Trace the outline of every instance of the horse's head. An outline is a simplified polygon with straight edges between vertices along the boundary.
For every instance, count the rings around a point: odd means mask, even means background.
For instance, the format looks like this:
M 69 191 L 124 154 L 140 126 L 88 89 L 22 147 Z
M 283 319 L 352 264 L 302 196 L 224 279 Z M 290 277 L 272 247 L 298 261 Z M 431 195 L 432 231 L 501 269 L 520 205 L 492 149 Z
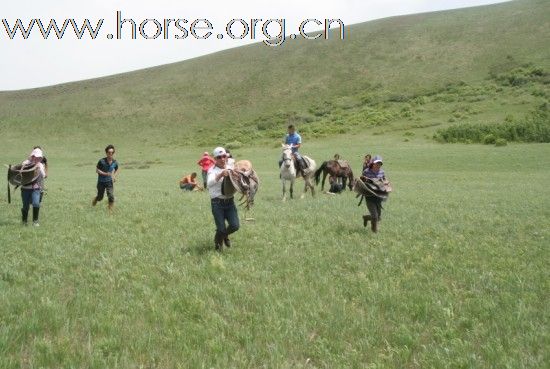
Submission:
M 282 144 L 282 162 L 283 160 L 282 166 L 283 166 L 288 169 L 293 165 L 293 159 L 291 146 L 287 144 Z

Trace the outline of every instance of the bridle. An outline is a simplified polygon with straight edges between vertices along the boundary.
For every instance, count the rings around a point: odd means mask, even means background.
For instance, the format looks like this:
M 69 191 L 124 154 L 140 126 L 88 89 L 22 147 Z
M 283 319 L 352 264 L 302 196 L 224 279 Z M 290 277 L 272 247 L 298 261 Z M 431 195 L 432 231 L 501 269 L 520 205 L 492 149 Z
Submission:
M 283 161 L 285 164 L 290 161 L 291 163 L 292 161 L 292 156 L 291 151 L 290 149 L 287 149 L 283 150 Z

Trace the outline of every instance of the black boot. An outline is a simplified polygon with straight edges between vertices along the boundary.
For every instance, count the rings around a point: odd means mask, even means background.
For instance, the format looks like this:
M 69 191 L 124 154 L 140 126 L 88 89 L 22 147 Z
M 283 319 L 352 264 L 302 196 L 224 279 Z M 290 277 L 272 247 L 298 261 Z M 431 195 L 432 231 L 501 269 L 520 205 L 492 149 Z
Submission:
M 377 233 L 378 231 L 378 220 L 372 219 L 371 224 L 371 229 L 373 233 Z
M 38 218 L 39 216 L 39 212 L 40 208 L 38 207 L 33 207 L 33 226 L 39 226 Z
M 215 242 L 215 250 L 220 251 L 222 251 L 223 244 L 225 236 L 224 233 L 216 231 L 214 242 Z
M 307 164 L 304 158 L 301 158 L 300 162 L 300 166 L 303 173 L 307 167 Z
M 363 215 L 363 223 L 364 227 L 367 227 L 369 219 L 370 220 L 372 220 L 372 216 L 370 215 Z
M 27 225 L 28 223 L 28 208 L 27 210 L 21 209 L 22 217 L 22 223 L 23 225 Z

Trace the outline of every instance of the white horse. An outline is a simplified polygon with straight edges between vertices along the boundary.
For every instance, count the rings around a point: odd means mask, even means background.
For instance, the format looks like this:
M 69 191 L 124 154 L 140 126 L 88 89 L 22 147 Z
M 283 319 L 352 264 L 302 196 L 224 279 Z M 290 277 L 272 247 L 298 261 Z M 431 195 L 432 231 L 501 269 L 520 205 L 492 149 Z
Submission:
M 283 201 L 286 201 L 286 181 L 290 181 L 290 197 L 293 198 L 293 188 L 296 177 L 296 171 L 294 163 L 295 159 L 292 153 L 291 145 L 283 144 L 282 147 L 282 163 L 280 169 L 280 176 L 283 188 Z M 313 197 L 315 194 L 313 179 L 316 167 L 316 164 L 314 160 L 302 154 L 303 159 L 307 162 L 308 166 L 302 174 L 305 182 L 304 191 L 300 198 L 304 198 L 305 194 L 309 186 Z

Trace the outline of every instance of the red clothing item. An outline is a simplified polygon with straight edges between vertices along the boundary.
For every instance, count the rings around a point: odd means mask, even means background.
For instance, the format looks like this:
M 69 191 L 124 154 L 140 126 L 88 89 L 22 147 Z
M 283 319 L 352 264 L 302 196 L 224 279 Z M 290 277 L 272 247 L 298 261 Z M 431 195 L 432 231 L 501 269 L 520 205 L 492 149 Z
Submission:
M 201 167 L 203 171 L 207 171 L 215 164 L 215 160 L 210 157 L 205 155 L 196 163 Z

